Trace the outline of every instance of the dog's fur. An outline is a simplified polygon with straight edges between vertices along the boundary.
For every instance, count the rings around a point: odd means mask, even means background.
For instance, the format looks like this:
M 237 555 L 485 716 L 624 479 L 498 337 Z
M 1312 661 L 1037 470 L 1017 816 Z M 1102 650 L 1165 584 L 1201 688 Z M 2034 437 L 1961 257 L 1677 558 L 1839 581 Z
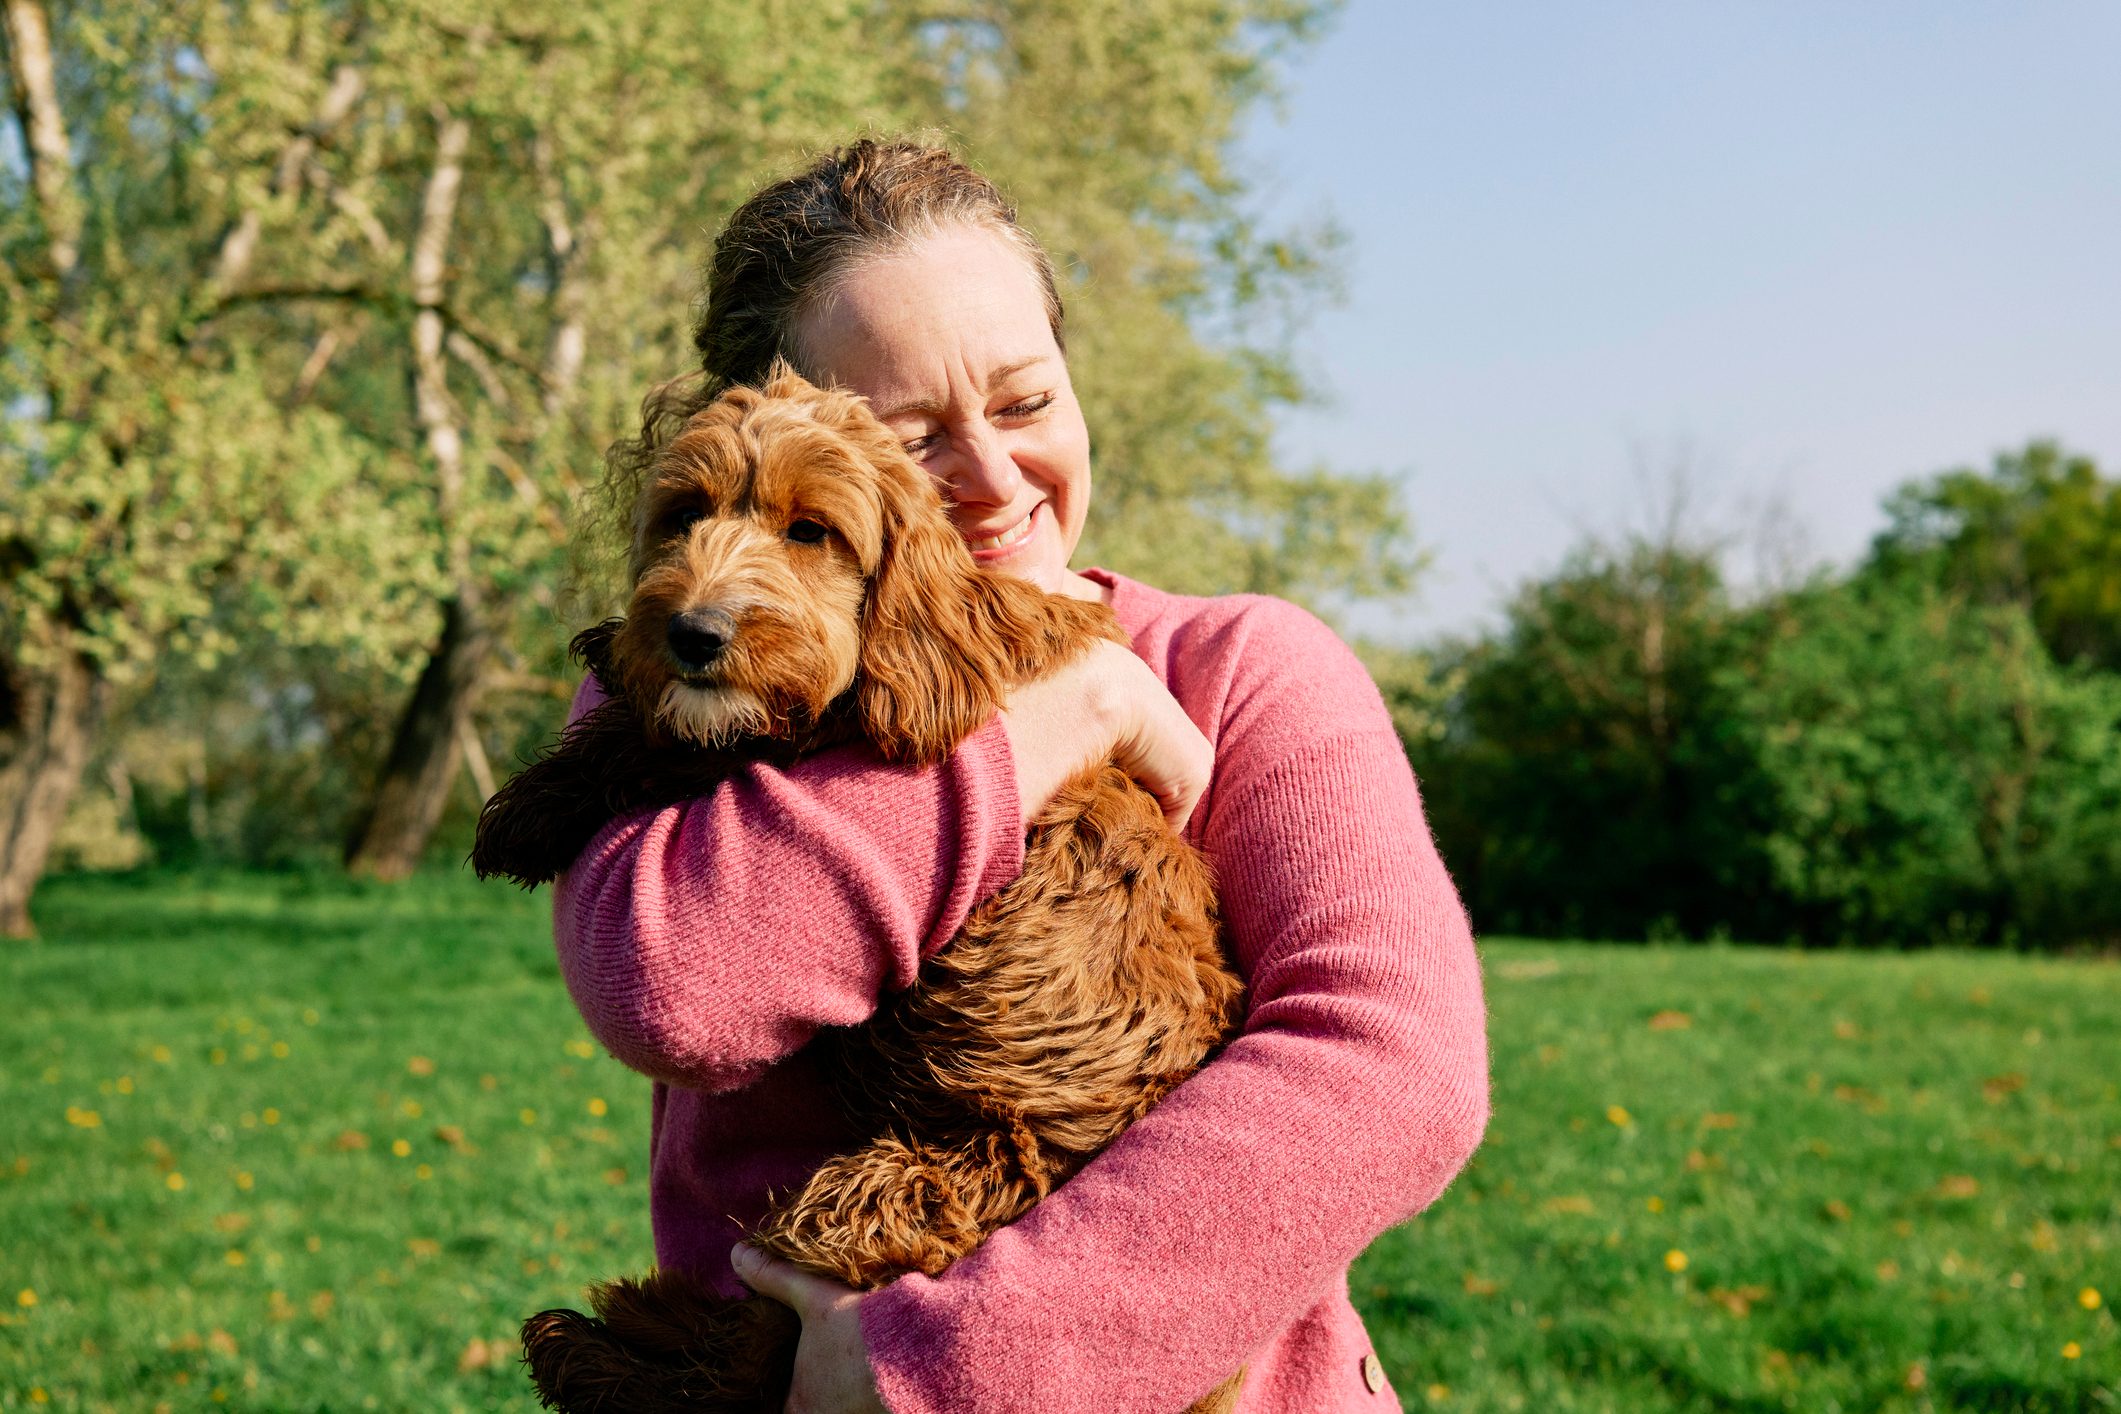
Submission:
M 693 418 L 655 461 L 637 504 L 629 613 L 578 636 L 575 648 L 612 694 L 489 802 L 472 857 L 478 872 L 533 884 L 552 879 L 615 814 L 705 794 L 743 762 L 795 759 L 822 746 L 863 738 L 894 763 L 935 764 L 986 721 L 1012 687 L 1054 671 L 1101 637 L 1125 642 L 1108 609 L 976 570 L 932 483 L 856 396 L 821 390 L 780 368 L 762 392 L 736 387 Z M 978 910 L 909 991 L 885 996 L 868 1024 L 820 1036 L 842 1103 L 871 1141 L 826 1163 L 803 1189 L 775 1205 L 751 1240 L 805 1270 L 868 1290 L 913 1270 L 935 1276 L 1052 1191 L 1208 1058 L 1236 1023 L 1242 986 L 1224 957 L 1206 863 L 1168 827 L 1155 800 L 1117 768 L 1104 764 L 1068 783 L 1033 823 L 1022 876 Z M 597 1317 L 556 1310 L 525 1322 L 526 1354 L 544 1402 L 565 1410 L 779 1411 L 788 1387 L 798 1329 L 792 1312 L 766 1299 L 724 1300 L 680 1272 L 593 1287 Z M 673 618 L 706 615 L 727 634 L 721 654 L 705 671 L 685 669 L 669 645 Z M 1234 1405 L 1242 1371 L 1193 1406 L 1203 1413 Z

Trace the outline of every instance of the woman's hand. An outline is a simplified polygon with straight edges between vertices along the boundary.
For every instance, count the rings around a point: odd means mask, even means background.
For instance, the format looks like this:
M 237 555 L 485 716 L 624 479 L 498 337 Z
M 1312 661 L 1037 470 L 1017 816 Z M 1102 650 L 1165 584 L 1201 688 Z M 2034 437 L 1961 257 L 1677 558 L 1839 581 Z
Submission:
M 1103 640 L 1057 672 L 1012 690 L 1002 712 L 1015 763 L 1019 796 L 1026 828 L 1067 780 L 1098 761 L 1113 760 L 1158 798 L 1172 827 L 1182 831 L 1208 783 L 1214 756 L 1208 741 L 1147 665 L 1124 646 Z
M 791 1390 L 785 1405 L 786 1414 L 889 1414 L 877 1391 L 859 1321 L 859 1306 L 864 1293 L 803 1271 L 746 1244 L 739 1244 L 730 1255 L 737 1276 L 757 1293 L 781 1302 L 796 1311 L 802 1327 Z

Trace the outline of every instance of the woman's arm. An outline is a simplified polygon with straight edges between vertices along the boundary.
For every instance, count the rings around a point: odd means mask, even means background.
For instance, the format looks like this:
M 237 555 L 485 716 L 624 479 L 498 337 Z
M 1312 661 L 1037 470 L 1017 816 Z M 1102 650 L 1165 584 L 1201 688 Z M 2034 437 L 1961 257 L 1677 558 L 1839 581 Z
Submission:
M 966 740 L 944 764 L 926 770 L 889 766 L 863 746 L 827 751 L 784 770 L 757 765 L 722 783 L 711 796 L 620 818 L 602 831 L 556 883 L 554 933 L 567 986 L 590 1029 L 619 1060 L 661 1081 L 712 1090 L 737 1089 L 804 1045 L 822 1026 L 858 1024 L 872 1013 L 882 990 L 911 985 L 920 960 L 953 937 L 974 908 L 1021 872 L 1024 824 L 1081 766 L 1116 755 L 1155 789 L 1181 823 L 1199 796 L 1211 762 L 1208 745 L 1139 660 L 1117 644 L 1100 644 L 1060 672 L 1012 693 L 1005 711 Z M 602 700 L 593 678 L 578 694 L 571 718 Z
M 1477 1146 L 1487 1115 L 1485 1020 L 1476 955 L 1465 916 L 1428 833 L 1405 756 L 1367 673 L 1331 632 L 1291 605 L 1255 609 L 1225 704 L 1203 841 L 1218 870 L 1229 939 L 1250 985 L 1247 1025 L 1226 1050 L 1059 1191 L 939 1279 L 910 1276 L 863 1300 L 859 1313 L 881 1394 L 898 1414 L 970 1408 L 1106 1411 L 1182 1409 L 1323 1296 L 1373 1237 L 1432 1202 Z

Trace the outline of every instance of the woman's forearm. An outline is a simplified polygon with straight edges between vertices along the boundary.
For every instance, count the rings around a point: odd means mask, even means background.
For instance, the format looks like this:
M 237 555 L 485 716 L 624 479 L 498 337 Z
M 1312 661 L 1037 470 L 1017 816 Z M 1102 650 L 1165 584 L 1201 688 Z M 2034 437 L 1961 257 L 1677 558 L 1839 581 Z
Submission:
M 887 766 L 861 747 L 832 751 L 783 770 L 757 766 L 729 779 L 709 797 L 622 818 L 606 828 L 558 882 L 554 898 L 554 937 L 569 990 L 593 1034 L 621 1061 L 661 1081 L 717 1091 L 739 1087 L 802 1046 L 823 1026 L 856 1024 L 871 1014 L 883 989 L 910 985 L 921 957 L 943 945 L 977 905 L 1021 871 L 1023 837 L 1007 737 L 998 718 L 973 735 L 942 766 L 921 770 Z

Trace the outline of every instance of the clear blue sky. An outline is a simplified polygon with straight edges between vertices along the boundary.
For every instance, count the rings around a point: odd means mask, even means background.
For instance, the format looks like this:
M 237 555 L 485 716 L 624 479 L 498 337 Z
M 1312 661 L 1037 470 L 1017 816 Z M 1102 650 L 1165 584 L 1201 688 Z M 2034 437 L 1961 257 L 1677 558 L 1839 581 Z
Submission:
M 1734 573 L 1754 574 L 1756 541 L 1788 549 L 1790 534 L 1760 528 L 1774 507 L 1795 520 L 1806 559 L 1847 563 L 1879 526 L 1878 497 L 1900 481 L 2050 435 L 2121 471 L 2121 0 L 1703 0 L 1440 4 L 1353 0 L 1323 40 L 1288 69 L 1286 115 L 1257 122 L 1242 149 L 1271 220 L 1334 219 L 1348 234 L 1346 305 L 1318 312 L 1299 343 L 1304 365 L 1331 400 L 1288 417 L 1277 440 L 1290 458 L 1396 475 L 1436 568 L 1405 612 L 1358 621 L 1364 632 L 1409 639 L 1490 622 L 1511 584 L 1552 567 L 1585 528 L 1610 531 L 1645 519 L 1640 463 L 1658 480 L 1680 459 L 1691 463 L 1698 521 L 1735 537 Z

